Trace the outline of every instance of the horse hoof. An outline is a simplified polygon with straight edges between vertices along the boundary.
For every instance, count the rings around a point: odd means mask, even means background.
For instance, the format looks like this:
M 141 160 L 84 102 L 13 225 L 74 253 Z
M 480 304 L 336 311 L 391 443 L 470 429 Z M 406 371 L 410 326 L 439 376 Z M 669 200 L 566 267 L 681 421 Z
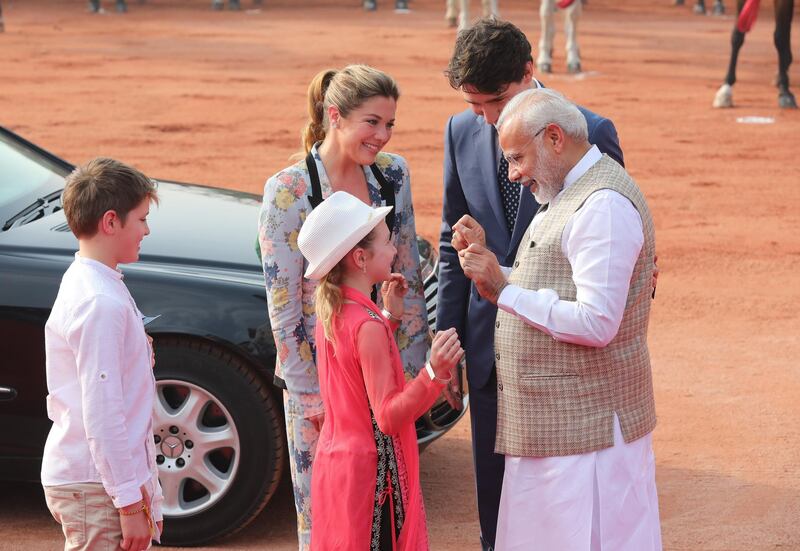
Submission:
M 725 11 L 725 6 L 721 3 L 716 3 L 713 8 L 712 13 L 715 16 L 720 16 L 724 15 Z
M 677 6 L 683 6 L 685 2 L 685 0 L 674 0 L 674 5 Z
M 713 108 L 729 108 L 733 107 L 732 96 L 732 87 L 727 84 L 723 84 L 719 89 L 716 94 L 713 103 Z
M 456 28 L 458 23 L 457 22 L 457 18 L 455 17 L 447 17 L 446 20 L 447 27 L 452 28 Z
M 539 63 L 537 66 L 538 71 L 541 73 L 552 73 L 552 67 L 550 63 Z
M 795 97 L 791 92 L 788 91 L 779 95 L 779 107 L 786 109 L 797 109 L 798 107 Z
M 698 15 L 704 15 L 706 14 L 706 10 L 705 6 L 700 4 L 696 4 L 693 9 L 694 13 Z
M 581 63 L 579 62 L 572 62 L 567 65 L 567 69 L 568 73 L 572 74 L 576 74 L 581 72 Z
M 215 0 L 213 1 L 212 2 L 212 9 L 216 11 L 220 11 L 224 9 L 224 5 L 222 1 L 223 0 Z

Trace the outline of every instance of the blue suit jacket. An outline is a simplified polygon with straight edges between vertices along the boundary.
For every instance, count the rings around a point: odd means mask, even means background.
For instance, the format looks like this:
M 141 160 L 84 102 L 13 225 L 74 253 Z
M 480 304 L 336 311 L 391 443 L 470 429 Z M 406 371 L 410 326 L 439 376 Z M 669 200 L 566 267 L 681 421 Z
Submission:
M 437 300 L 437 329 L 456 328 L 466 353 L 467 375 L 470 387 L 484 387 L 494 367 L 494 335 L 496 307 L 481 297 L 473 284 L 464 276 L 455 249 L 451 246 L 452 226 L 465 214 L 469 214 L 484 228 L 488 247 L 496 256 L 501 265 L 510 266 L 515 259 L 519 243 L 539 207 L 530 191 L 522 190 L 517 220 L 513 232 L 509 234 L 501 201 L 497 173 L 499 164 L 498 149 L 492 126 L 469 109 L 449 119 L 445 134 L 444 187 L 443 213 L 440 240 L 439 286 Z M 609 120 L 579 106 L 587 121 L 589 142 L 624 166 L 622 153 L 614 124 Z

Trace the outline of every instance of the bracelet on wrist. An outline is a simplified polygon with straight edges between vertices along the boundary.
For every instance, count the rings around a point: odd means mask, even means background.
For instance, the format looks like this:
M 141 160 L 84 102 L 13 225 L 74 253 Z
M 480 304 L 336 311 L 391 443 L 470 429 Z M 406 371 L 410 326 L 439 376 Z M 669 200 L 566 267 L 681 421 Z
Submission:
M 402 317 L 397 317 L 392 314 L 388 309 L 384 308 L 382 311 L 382 313 L 387 319 L 396 323 L 401 323 L 402 321 Z
M 427 362 L 425 366 L 426 371 L 431 380 L 436 382 L 445 383 L 451 381 L 453 376 L 451 371 L 449 376 L 447 379 L 443 379 L 437 376 L 430 362 Z
M 126 511 L 123 507 L 118 509 L 119 514 L 125 516 L 133 516 L 146 511 L 147 509 L 146 504 L 142 501 L 140 506 L 133 510 Z

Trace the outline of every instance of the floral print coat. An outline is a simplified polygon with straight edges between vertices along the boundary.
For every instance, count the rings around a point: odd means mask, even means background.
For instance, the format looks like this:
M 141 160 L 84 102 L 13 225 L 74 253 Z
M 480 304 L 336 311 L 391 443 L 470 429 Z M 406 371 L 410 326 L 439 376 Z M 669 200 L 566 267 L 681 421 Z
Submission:
M 314 294 L 317 282 L 303 278 L 307 264 L 298 247 L 297 240 L 300 229 L 311 208 L 308 197 L 312 192 L 305 159 L 279 172 L 266 181 L 259 221 L 259 238 L 268 302 L 269 315 L 277 351 L 276 375 L 286 383 L 287 391 L 302 403 L 306 418 L 323 412 L 315 361 L 315 327 Z M 396 335 L 406 377 L 414 377 L 423 366 L 430 342 L 412 202 L 409 170 L 404 159 L 398 155 L 382 152 L 377 155 L 375 163 L 395 192 L 395 226 L 392 236 L 398 253 L 391 270 L 404 274 L 409 286 L 405 301 L 405 315 Z M 333 191 L 316 146 L 311 150 L 317 166 L 323 198 L 327 198 Z M 363 166 L 373 207 L 382 205 L 380 186 L 368 166 Z

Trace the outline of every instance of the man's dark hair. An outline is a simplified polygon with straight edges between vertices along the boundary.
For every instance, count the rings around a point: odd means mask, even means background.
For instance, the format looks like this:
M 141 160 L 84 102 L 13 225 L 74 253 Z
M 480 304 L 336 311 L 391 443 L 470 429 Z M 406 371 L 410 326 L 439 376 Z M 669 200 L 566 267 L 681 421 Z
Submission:
M 524 75 L 526 64 L 532 62 L 531 45 L 523 33 L 512 23 L 491 18 L 484 18 L 477 22 L 474 26 L 459 33 L 455 45 L 454 51 L 445 74 L 454 90 L 466 85 L 475 88 L 479 93 L 494 94 L 502 92 L 510 83 L 521 81 Z

